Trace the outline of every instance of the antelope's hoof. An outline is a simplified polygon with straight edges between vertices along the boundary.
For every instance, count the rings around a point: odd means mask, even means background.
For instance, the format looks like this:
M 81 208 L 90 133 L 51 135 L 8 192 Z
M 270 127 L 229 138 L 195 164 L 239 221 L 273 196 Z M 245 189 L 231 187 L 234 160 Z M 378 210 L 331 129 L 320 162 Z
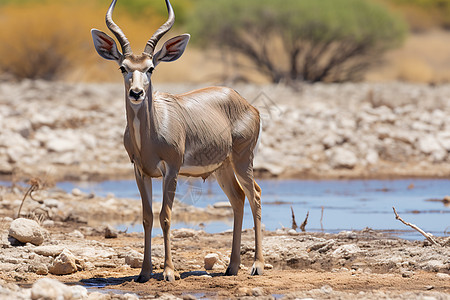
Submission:
M 234 276 L 238 274 L 238 272 L 239 266 L 235 267 L 229 266 L 228 267 L 225 273 L 225 276 Z
M 151 274 L 141 274 L 136 278 L 135 282 L 144 283 L 148 281 L 151 277 Z
M 172 270 L 173 269 L 165 269 L 163 273 L 163 277 L 165 281 L 172 282 L 173 282 L 180 279 L 180 275 Z
M 250 275 L 252 276 L 257 275 L 262 275 L 263 273 L 264 267 L 264 263 L 257 261 L 255 261 L 252 267 Z

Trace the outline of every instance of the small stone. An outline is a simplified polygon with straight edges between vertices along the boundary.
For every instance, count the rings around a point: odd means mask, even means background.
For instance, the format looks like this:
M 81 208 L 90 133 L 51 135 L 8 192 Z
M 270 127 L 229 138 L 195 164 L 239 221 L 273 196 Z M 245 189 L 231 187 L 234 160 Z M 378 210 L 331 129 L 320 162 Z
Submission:
M 437 278 L 442 279 L 450 279 L 450 275 L 445 273 L 437 273 L 436 276 Z
M 236 291 L 236 293 L 235 293 L 237 297 L 248 296 L 252 296 L 252 290 L 248 287 L 239 287 Z
M 289 235 L 294 236 L 300 234 L 294 229 L 290 229 L 288 232 Z
M 267 270 L 273 269 L 273 265 L 267 263 L 264 265 L 264 269 Z
M 430 285 L 429 285 L 425 286 L 426 291 L 427 290 L 431 290 L 434 289 L 434 286 Z
M 35 261 L 31 261 L 33 262 L 30 262 L 28 270 L 30 272 L 36 273 L 38 275 L 47 275 L 48 273 L 48 269 L 46 265 L 42 263 Z
M 63 246 L 55 245 L 47 245 L 45 246 L 40 246 L 36 247 L 33 249 L 34 253 L 38 254 L 38 255 L 55 257 L 59 255 L 64 249 L 64 247 Z
M 125 263 L 129 265 L 133 268 L 139 268 L 142 266 L 144 255 L 134 250 L 130 250 L 125 256 Z
M 53 262 L 49 269 L 49 273 L 56 275 L 64 275 L 71 274 L 77 271 L 77 267 L 76 260 L 75 256 L 67 249 L 64 249 L 61 253 L 61 254 L 56 257 Z
M 71 192 L 73 196 L 82 196 L 86 195 L 80 190 L 81 189 L 76 188 L 72 189 L 72 192 Z
M 333 251 L 332 255 L 336 257 L 350 258 L 353 255 L 361 251 L 361 249 L 355 244 L 346 244 L 348 245 L 343 245 L 339 247 L 335 250 Z
M 46 235 L 46 230 L 41 227 L 36 221 L 28 219 L 23 218 L 19 218 L 11 222 L 9 233 L 10 236 L 23 243 L 31 243 L 38 246 L 42 244 L 44 240 L 44 236 Z
M 62 283 L 57 280 L 48 278 L 42 278 L 34 283 L 31 289 L 31 300 L 46 299 L 87 299 L 88 295 L 87 289 L 82 286 L 78 285 L 74 286 L 68 286 Z
M 46 220 L 42 222 L 42 226 L 47 227 L 49 227 L 54 226 L 55 222 L 52 220 Z
M 334 147 L 330 149 L 325 151 L 325 153 L 328 157 L 330 166 L 335 169 L 345 168 L 349 169 L 353 169 L 356 165 L 358 161 L 358 159 L 356 155 L 351 151 L 342 147 Z
M 87 300 L 111 300 L 111 295 L 98 292 L 91 292 L 93 293 L 89 293 Z
M 338 237 L 340 238 L 351 239 L 355 239 L 357 238 L 357 234 L 355 232 L 351 231 L 342 231 L 338 233 Z
M 172 233 L 171 233 L 174 238 L 189 238 L 197 236 L 201 231 L 193 230 L 195 229 L 183 228 L 179 228 L 181 229 L 176 229 L 172 230 Z
M 401 273 L 402 277 L 407 278 L 411 278 L 414 274 L 414 272 L 412 271 L 403 269 L 402 271 L 401 269 Z
M 117 238 L 118 236 L 118 230 L 117 230 L 111 226 L 109 225 L 107 225 L 105 229 L 105 238 Z
M 231 203 L 228 201 L 224 201 L 222 202 L 217 202 L 213 204 L 213 207 L 217 209 L 221 209 L 226 208 L 224 209 L 231 208 Z
M 61 202 L 55 199 L 46 199 L 43 201 L 45 206 L 49 208 L 58 208 L 63 205 L 62 204 Z
M 332 287 L 328 285 L 323 285 L 325 286 L 322 286 L 320 290 L 324 293 L 329 294 L 331 294 L 333 291 Z
M 264 290 L 260 287 L 256 287 L 252 289 L 252 296 L 256 297 L 260 297 L 264 295 Z
M 214 266 L 215 263 L 219 261 L 219 255 L 216 253 L 209 253 L 211 254 L 207 254 L 204 258 L 204 266 L 206 270 L 212 270 Z
M 69 236 L 80 239 L 84 239 L 84 235 L 79 231 L 78 230 L 74 230 L 74 231 L 68 234 Z

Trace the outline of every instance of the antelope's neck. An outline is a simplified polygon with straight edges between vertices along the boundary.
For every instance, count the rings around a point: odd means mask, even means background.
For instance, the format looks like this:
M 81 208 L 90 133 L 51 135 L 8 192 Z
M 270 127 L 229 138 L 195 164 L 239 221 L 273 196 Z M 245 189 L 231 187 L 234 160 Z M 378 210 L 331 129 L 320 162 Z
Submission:
M 144 102 L 139 105 L 133 105 L 127 102 L 127 121 L 130 134 L 134 146 L 136 150 L 140 153 L 144 147 L 149 147 L 150 145 L 149 141 L 150 141 L 152 133 L 155 131 L 155 121 L 153 108 L 152 103 L 152 98 L 148 99 L 145 99 Z M 151 97 L 151 94 L 148 96 Z

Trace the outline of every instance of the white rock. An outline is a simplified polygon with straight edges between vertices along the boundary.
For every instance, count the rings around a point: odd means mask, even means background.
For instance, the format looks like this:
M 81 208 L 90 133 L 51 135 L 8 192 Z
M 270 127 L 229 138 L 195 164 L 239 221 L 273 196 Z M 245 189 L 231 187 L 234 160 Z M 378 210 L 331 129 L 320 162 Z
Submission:
M 40 246 L 36 247 L 33 249 L 34 253 L 38 254 L 39 255 L 55 257 L 59 255 L 64 249 L 64 246 L 56 245 L 48 245 L 44 246 Z
M 435 137 L 430 135 L 426 135 L 424 136 L 419 138 L 418 142 L 417 143 L 417 147 L 422 153 L 426 154 L 430 154 L 436 152 L 441 152 L 444 150 L 443 148 Z
M 204 266 L 206 270 L 212 270 L 214 266 L 215 263 L 219 261 L 219 255 L 216 253 L 209 253 L 211 254 L 207 254 L 204 258 Z
M 46 199 L 42 202 L 44 202 L 44 205 L 50 208 L 54 208 L 52 207 L 58 208 L 62 206 L 62 203 L 59 201 L 55 199 Z
M 198 235 L 201 231 L 193 230 L 195 229 L 183 228 L 179 228 L 181 229 L 176 229 L 172 230 L 172 233 L 171 233 L 174 238 L 185 238 L 194 237 Z
M 77 188 L 73 188 L 71 192 L 73 196 L 82 196 L 86 195 L 79 189 Z
M 288 232 L 289 235 L 294 236 L 300 234 L 294 229 L 289 229 Z
M 217 202 L 213 204 L 213 207 L 216 208 L 230 208 L 232 207 L 230 202 L 228 201 L 223 201 L 221 202 Z
M 450 275 L 445 273 L 437 273 L 436 276 L 437 277 L 441 279 L 448 279 L 446 280 L 450 279 Z
M 110 225 L 107 225 L 105 228 L 105 238 L 116 238 L 118 237 L 118 233 L 119 233 L 117 229 L 116 229 Z
M 442 132 L 439 132 L 436 137 L 438 141 L 443 148 L 448 151 L 450 151 L 450 131 L 446 131 Z
M 125 263 L 129 265 L 130 267 L 135 268 L 139 268 L 142 266 L 144 255 L 134 250 L 130 250 L 125 256 Z
M 87 299 L 88 295 L 87 289 L 79 285 L 70 287 L 62 283 L 57 280 L 48 278 L 42 278 L 34 283 L 31 289 L 31 299 L 35 300 L 46 299 L 51 299 L 58 300 L 69 299 L 73 300 L 78 299 Z
M 95 136 L 91 134 L 85 133 L 81 135 L 81 141 L 85 144 L 88 149 L 95 149 L 97 145 L 97 141 Z
M 55 222 L 52 220 L 45 220 L 44 222 L 43 220 L 42 226 L 49 227 L 54 226 Z
M 68 139 L 64 138 L 55 138 L 50 140 L 46 143 L 46 145 L 47 149 L 52 152 L 59 152 L 57 153 L 63 152 L 74 151 L 78 149 L 79 147 L 80 142 L 77 140 Z
M 340 257 L 347 258 L 351 257 L 352 255 L 357 253 L 361 251 L 361 249 L 355 244 L 347 244 L 339 247 L 335 250 L 333 251 L 332 255 L 336 257 Z
M 331 148 L 337 145 L 342 143 L 344 141 L 343 137 L 333 133 L 328 133 L 322 140 L 323 145 L 327 148 Z
M 372 149 L 370 149 L 367 154 L 366 156 L 366 160 L 368 164 L 374 165 L 378 163 L 379 159 L 379 157 L 378 152 Z
M 335 147 L 330 149 L 325 152 L 327 157 L 328 157 L 330 166 L 335 169 L 340 168 L 346 168 L 351 169 L 355 167 L 358 161 L 358 159 L 356 155 L 351 151 L 342 147 Z
M 35 245 L 41 245 L 43 242 L 46 234 L 46 230 L 41 227 L 36 221 L 28 219 L 23 218 L 19 218 L 11 222 L 10 226 L 9 235 L 23 243 L 31 243 Z
M 75 238 L 80 239 L 84 239 L 84 235 L 79 231 L 77 230 L 75 230 L 70 233 L 68 235 Z
M 76 260 L 75 256 L 67 249 L 64 249 L 54 260 L 52 264 L 49 268 L 49 272 L 56 275 L 64 275 L 71 274 L 77 271 Z

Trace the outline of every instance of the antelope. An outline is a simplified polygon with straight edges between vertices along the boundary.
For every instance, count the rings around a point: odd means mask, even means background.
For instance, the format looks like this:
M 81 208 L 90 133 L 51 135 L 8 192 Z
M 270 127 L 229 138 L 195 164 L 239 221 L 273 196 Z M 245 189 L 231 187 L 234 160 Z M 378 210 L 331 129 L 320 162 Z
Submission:
M 154 68 L 161 62 L 169 62 L 177 60 L 184 52 L 190 38 L 190 34 L 183 34 L 170 39 L 164 43 L 161 49 L 155 53 L 155 48 L 158 42 L 173 26 L 175 19 L 174 12 L 169 0 L 165 0 L 169 19 L 150 37 L 142 54 L 134 54 L 125 35 L 112 19 L 112 14 L 117 0 L 113 0 L 106 14 L 106 25 L 119 41 L 123 54 L 119 51 L 113 38 L 98 29 L 91 29 L 95 49 L 102 58 L 117 62 L 124 78 L 127 126 L 124 135 L 124 146 L 133 165 L 137 184 L 141 196 L 143 212 L 144 244 L 144 258 L 141 271 L 135 281 L 144 283 L 152 277 L 151 248 L 151 234 L 153 223 L 152 200 L 152 178 L 162 177 L 163 191 L 162 207 L 159 217 L 163 234 L 165 251 L 163 278 L 168 281 L 173 281 L 180 276 L 175 272 L 171 254 L 170 234 L 171 212 L 174 199 L 178 175 L 206 178 L 213 174 L 232 205 L 234 219 L 231 257 L 225 275 L 237 275 L 240 264 L 241 235 L 245 197 L 249 200 L 254 221 L 255 243 L 255 256 L 250 275 L 259 275 L 263 273 L 264 263 L 262 252 L 261 213 L 261 189 L 255 181 L 253 174 L 253 159 L 259 140 L 261 125 L 259 112 L 234 90 L 226 87 L 209 87 L 178 95 L 157 92 L 153 93 L 151 78 Z

